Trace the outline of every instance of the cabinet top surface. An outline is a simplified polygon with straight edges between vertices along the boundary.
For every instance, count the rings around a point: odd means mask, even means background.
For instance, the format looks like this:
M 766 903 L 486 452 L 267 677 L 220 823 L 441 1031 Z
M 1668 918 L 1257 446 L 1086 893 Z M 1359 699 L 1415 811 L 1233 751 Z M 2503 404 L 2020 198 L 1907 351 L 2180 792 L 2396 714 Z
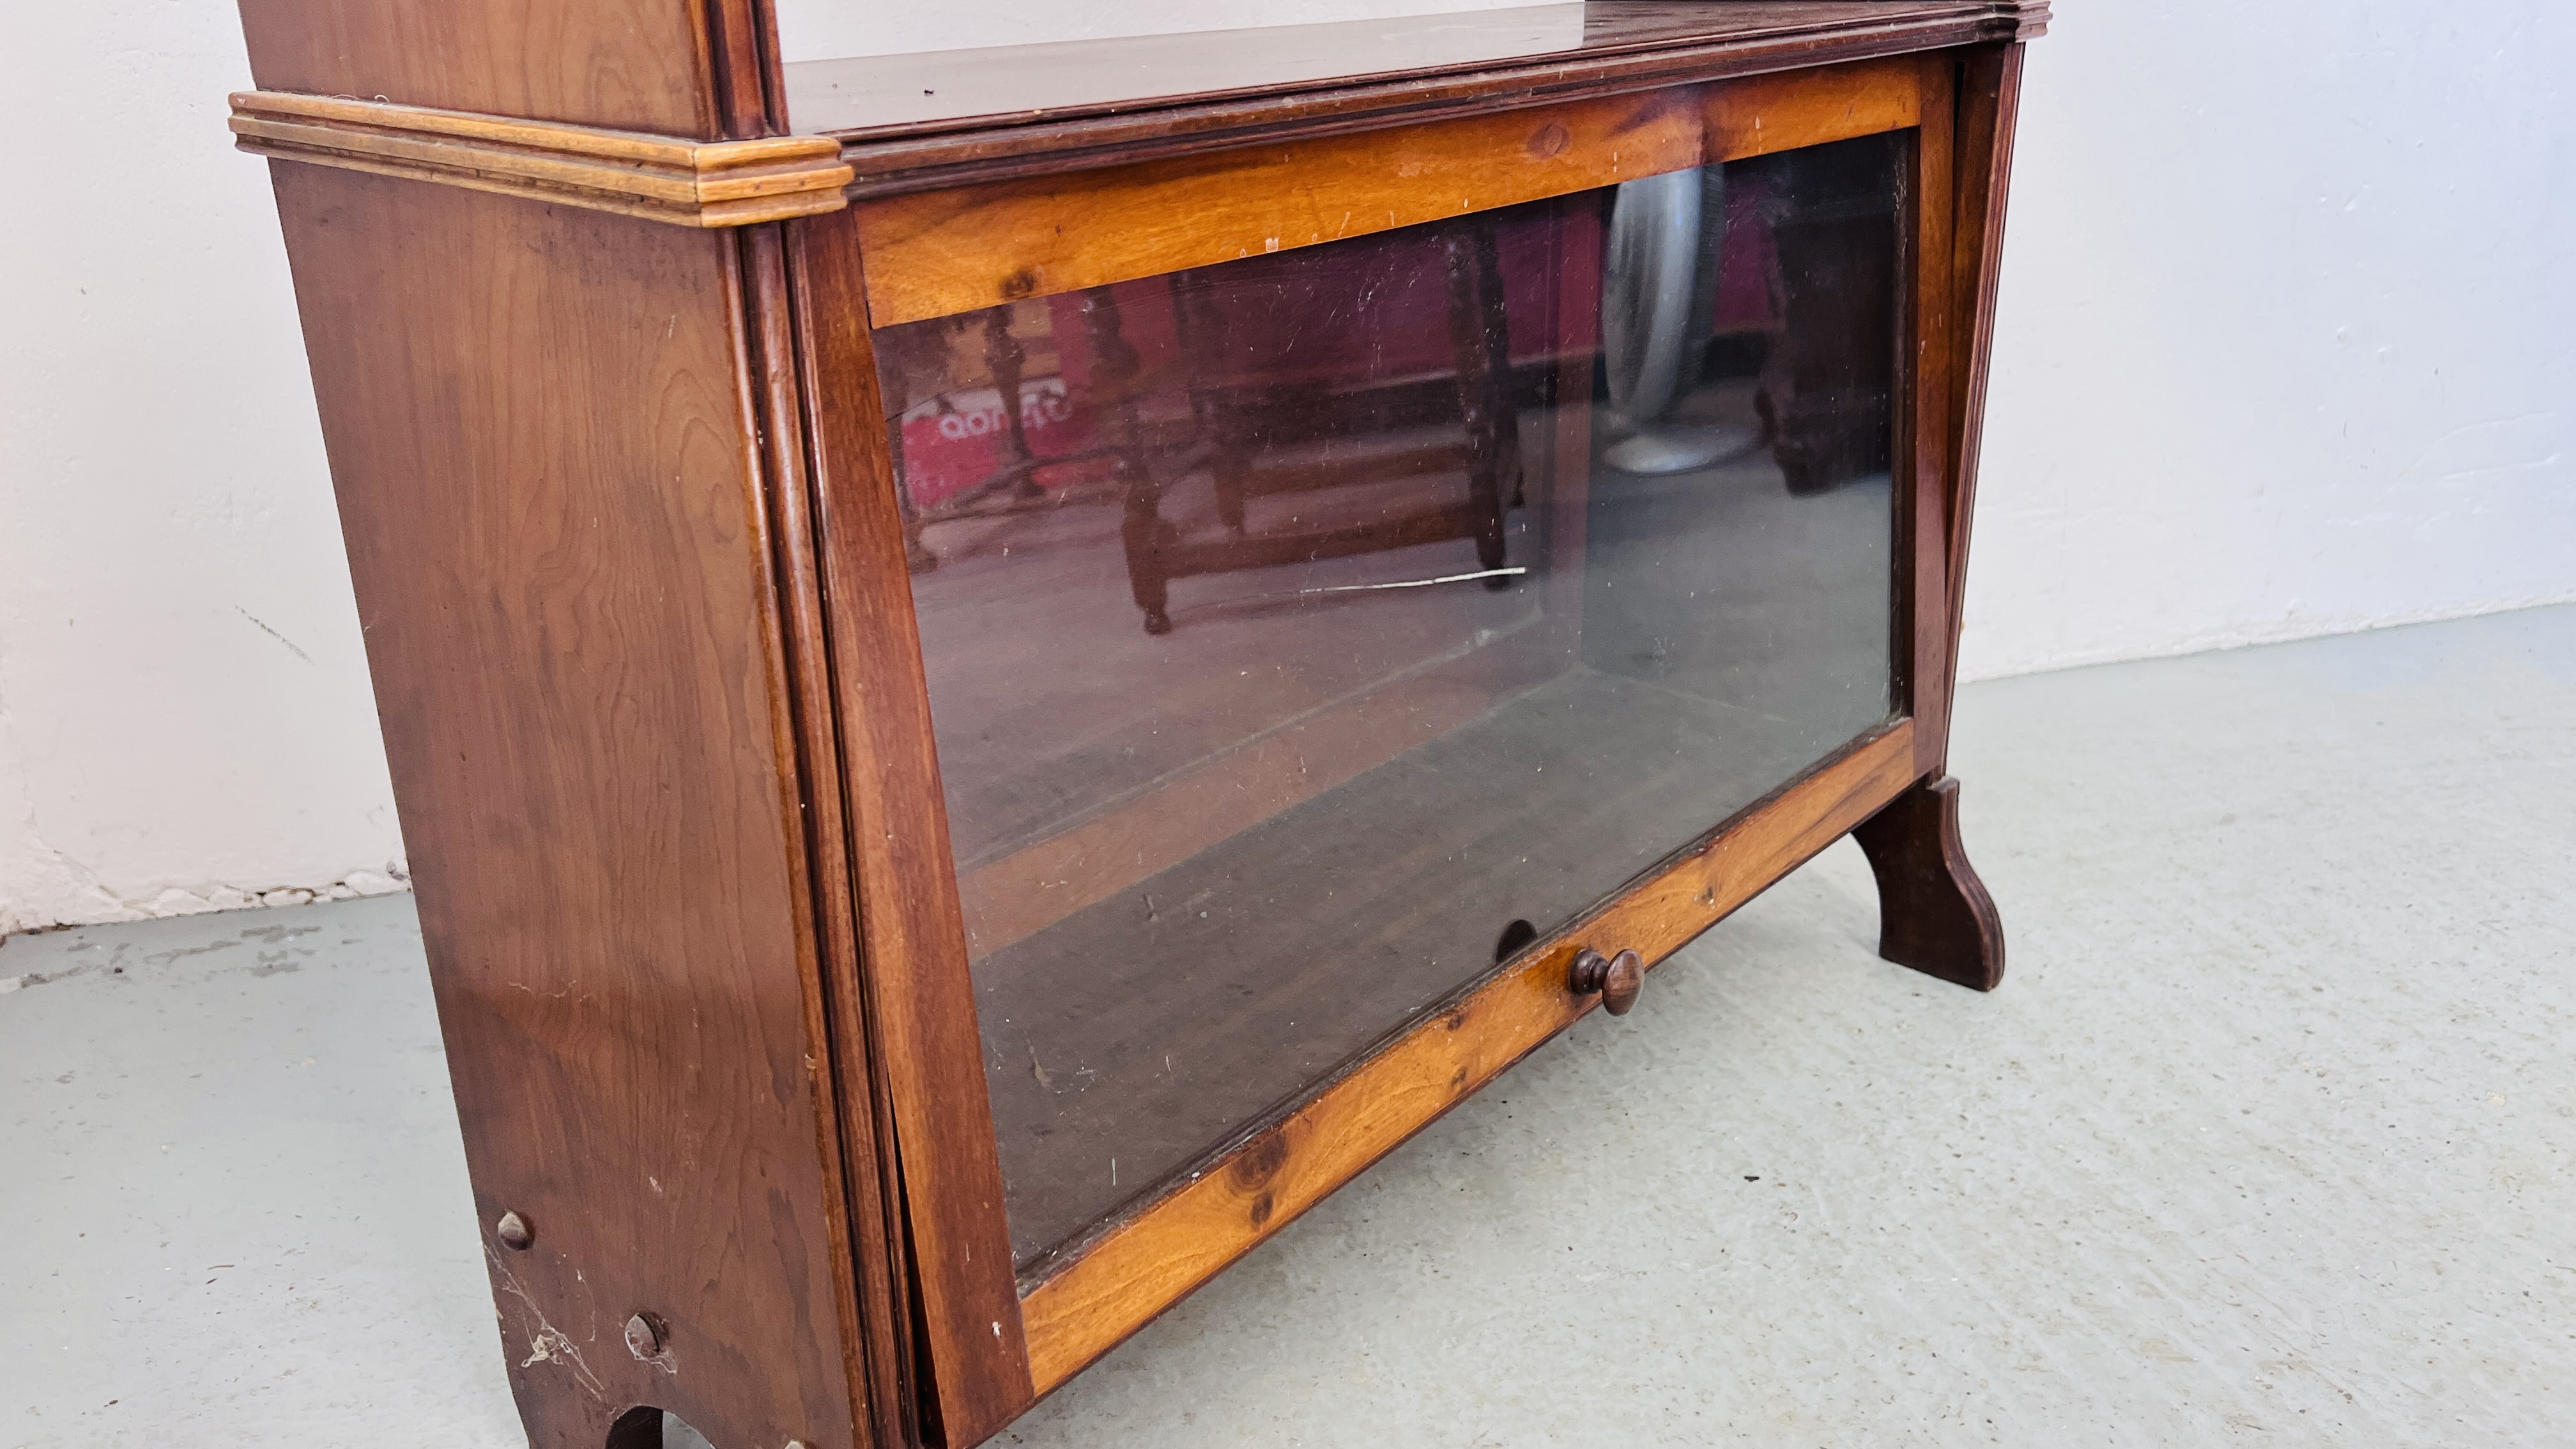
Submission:
M 798 132 L 832 134 L 855 149 L 1017 132 L 1024 150 L 1052 149 L 1044 137 L 1052 124 L 1256 105 L 1272 115 L 1328 108 L 1340 114 L 1403 111 L 1426 100 L 1552 91 L 1649 72 L 1658 60 L 1695 59 L 1710 67 L 1760 69 L 2035 34 L 2046 24 L 2048 0 L 1596 0 L 1449 14 L 800 62 L 785 66 L 791 120 Z

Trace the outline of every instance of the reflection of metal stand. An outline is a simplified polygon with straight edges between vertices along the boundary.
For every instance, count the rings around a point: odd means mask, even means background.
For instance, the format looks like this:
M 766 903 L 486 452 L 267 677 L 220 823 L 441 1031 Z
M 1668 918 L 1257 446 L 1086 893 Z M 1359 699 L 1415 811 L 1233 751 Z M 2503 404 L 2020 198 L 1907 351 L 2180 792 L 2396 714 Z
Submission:
M 1711 309 L 1724 213 L 1723 171 L 1709 166 L 1631 180 L 1618 185 L 1606 246 L 1602 304 L 1605 364 L 1610 397 L 1609 430 L 1625 434 L 1606 448 L 1603 460 L 1622 472 L 1655 476 L 1700 468 L 1751 449 L 1758 439 L 1739 427 L 1661 423 L 1681 395 Z

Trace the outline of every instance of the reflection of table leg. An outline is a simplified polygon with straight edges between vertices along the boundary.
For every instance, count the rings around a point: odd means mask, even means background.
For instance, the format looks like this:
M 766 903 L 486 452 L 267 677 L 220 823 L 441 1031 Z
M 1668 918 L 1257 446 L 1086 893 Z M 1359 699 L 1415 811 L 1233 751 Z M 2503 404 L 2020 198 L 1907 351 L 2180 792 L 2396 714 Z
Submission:
M 1364 358 L 1348 358 L 1341 376 L 1230 350 L 1225 299 L 1236 295 L 1219 279 L 1184 273 L 1172 279 L 1171 294 L 1191 412 L 1205 455 L 1224 537 L 1184 536 L 1158 513 L 1162 485 L 1146 478 L 1141 452 L 1115 442 L 1104 451 L 1133 460 L 1122 529 L 1132 589 L 1153 634 L 1168 630 L 1167 587 L 1175 578 L 1292 565 L 1460 539 L 1472 540 L 1489 589 L 1507 589 L 1508 520 L 1523 491 L 1520 422 L 1512 392 L 1508 313 L 1493 227 L 1460 221 L 1436 231 L 1452 365 L 1449 379 L 1373 377 Z M 1248 498 L 1416 476 L 1432 480 L 1445 499 L 1428 507 L 1380 506 L 1358 521 L 1252 534 L 1247 527 Z M 1136 355 L 1118 335 L 1116 303 L 1097 289 L 1083 301 L 1095 353 L 1105 360 Z M 1454 418 L 1454 440 L 1423 443 L 1419 433 Z M 1349 444 L 1378 433 L 1396 442 L 1394 447 Z M 1095 382 L 1105 420 L 1112 386 Z M 1447 492 L 1460 471 L 1466 473 L 1465 497 Z M 1132 403 L 1115 426 L 1134 433 Z M 1096 365 L 1097 379 L 1120 374 L 1106 361 Z
M 1122 497 L 1122 541 L 1133 598 L 1144 614 L 1146 632 L 1158 635 L 1169 632 L 1167 552 L 1174 536 L 1171 526 L 1159 516 L 1160 487 L 1143 457 L 1135 406 L 1141 369 L 1139 353 L 1123 338 L 1121 313 L 1111 287 L 1096 287 L 1084 292 L 1081 308 L 1091 353 L 1090 391 L 1106 435 Z
M 1541 357 L 1553 358 L 1535 420 L 1542 462 L 1535 479 L 1536 503 L 1525 516 L 1535 541 L 1531 562 L 1544 565 L 1534 574 L 1547 649 L 1552 657 L 1570 663 L 1581 657 L 1590 494 L 1595 463 L 1593 416 L 1595 377 L 1602 358 L 1595 323 L 1600 295 L 1598 261 L 1607 212 L 1606 199 L 1597 194 L 1560 200 L 1547 231 L 1552 252 L 1565 260 L 1551 288 L 1531 303 Z
M 1522 505 L 1525 482 L 1519 410 L 1515 397 L 1514 372 L 1510 354 L 1509 309 L 1500 267 L 1498 239 L 1492 225 L 1486 224 L 1477 228 L 1477 257 L 1483 297 L 1484 337 L 1490 373 L 1495 380 L 1496 428 L 1500 447 L 1499 464 L 1503 481 L 1508 486 L 1507 508 Z
M 1222 372 L 1229 326 L 1223 310 L 1210 302 L 1207 288 L 1190 284 L 1191 273 L 1177 273 L 1170 278 L 1172 304 L 1187 375 L 1185 382 L 1197 431 L 1208 447 L 1208 462 L 1219 519 L 1228 532 L 1239 539 L 1247 532 L 1245 498 L 1250 467 L 1241 419 L 1243 410 L 1230 406 L 1202 380 Z
M 995 383 L 1003 415 L 1002 461 L 996 473 L 1013 476 L 1013 491 L 1024 498 L 1041 495 L 1032 466 L 1034 454 L 1027 440 L 1020 387 L 1027 352 L 1011 330 L 1013 309 L 1007 305 L 987 309 L 984 358 Z
M 1442 237 L 1449 293 L 1448 312 L 1461 414 L 1467 435 L 1469 488 L 1479 566 L 1490 571 L 1504 566 L 1507 489 L 1517 494 L 1519 459 L 1517 417 L 1508 392 L 1507 316 L 1504 308 L 1496 243 L 1490 226 L 1461 226 L 1449 228 Z M 1509 577 L 1499 576 L 1486 580 L 1488 589 L 1508 588 Z
M 1146 632 L 1157 635 L 1168 633 L 1172 627 L 1168 612 L 1168 576 L 1161 559 L 1170 540 L 1171 526 L 1158 516 L 1158 490 L 1150 476 L 1123 452 L 1115 464 L 1124 495 L 1122 537 L 1133 598 L 1143 612 Z
M 1892 215 L 1784 219 L 1773 231 L 1780 264 L 1784 324 L 1765 372 L 1759 406 L 1790 493 L 1817 494 L 1889 466 L 1896 302 L 1897 231 Z
M 926 522 L 912 498 L 903 458 L 904 441 L 901 428 L 888 429 L 893 459 L 893 471 L 897 482 L 895 490 L 898 516 L 902 534 L 907 572 L 914 575 L 931 572 L 939 567 L 939 557 L 928 548 L 923 538 Z

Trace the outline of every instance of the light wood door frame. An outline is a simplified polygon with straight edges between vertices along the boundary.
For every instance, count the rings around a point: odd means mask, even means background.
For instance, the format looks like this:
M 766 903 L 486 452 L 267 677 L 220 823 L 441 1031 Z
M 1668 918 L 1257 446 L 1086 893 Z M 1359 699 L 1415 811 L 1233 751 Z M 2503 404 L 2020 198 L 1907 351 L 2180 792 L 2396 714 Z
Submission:
M 1957 234 L 1963 189 L 1953 166 L 1962 70 L 2000 44 L 1691 84 L 1225 152 L 878 198 L 790 224 L 809 382 L 829 385 L 810 405 L 867 981 L 876 1050 L 898 1144 L 930 1406 L 954 1442 L 971 1442 L 1034 1402 L 1593 1007 L 1565 986 L 1570 958 L 1588 939 L 1612 939 L 1659 961 L 1939 768 L 1949 709 L 1953 567 L 1964 526 L 1962 409 L 1985 313 L 1961 304 L 1961 265 L 1990 262 Z M 1025 1286 L 1014 1279 L 967 957 L 868 329 L 1597 188 L 1635 177 L 1890 132 L 1910 132 L 1897 428 L 1899 715 L 1761 801 L 1338 1076 L 1214 1164 Z M 1994 169 L 1983 155 L 1968 168 L 1982 187 Z

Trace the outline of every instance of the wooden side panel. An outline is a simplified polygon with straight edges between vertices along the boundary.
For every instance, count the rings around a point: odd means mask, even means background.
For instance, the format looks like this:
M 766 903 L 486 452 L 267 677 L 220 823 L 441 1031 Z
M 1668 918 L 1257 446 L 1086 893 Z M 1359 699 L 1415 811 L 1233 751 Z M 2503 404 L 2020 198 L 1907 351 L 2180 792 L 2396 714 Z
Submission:
M 889 325 L 1360 235 L 1615 184 L 1621 180 L 1915 125 L 1923 62 L 1902 57 L 1702 87 L 1681 86 L 1398 128 L 859 202 L 855 210 L 869 264 L 869 305 L 875 326 Z
M 813 389 L 809 399 L 825 594 L 858 893 L 869 1010 L 892 1110 L 925 1353 L 934 1381 L 921 1396 L 935 1442 L 968 1446 L 991 1435 L 1032 1400 L 968 957 L 867 313 L 858 238 L 845 211 L 795 223 L 793 261 Z
M 1904 258 L 1907 280 L 1904 375 L 1910 379 L 1898 417 L 1901 441 L 1896 477 L 1907 481 L 1900 524 L 1900 554 L 1911 561 L 1900 636 L 1912 645 L 1902 664 L 1907 709 L 1918 725 L 1918 770 L 1929 773 L 1938 766 L 1937 743 L 1944 734 L 1952 697 L 1949 636 L 1953 594 L 1946 521 L 1954 400 L 1958 394 L 1951 266 L 1955 220 L 1953 92 L 1954 60 L 1946 55 L 1923 58 L 1927 94 L 1913 157 Z
M 1255 1135 L 1222 1167 L 1199 1177 L 1110 1235 L 1029 1293 L 1025 1305 L 1031 1368 L 1041 1393 L 1055 1387 L 1598 1004 L 1567 986 L 1571 957 L 1584 944 L 1636 950 L 1652 962 L 1670 954 L 1900 795 L 1914 778 L 1912 727 L 1900 721 L 1749 812 L 1702 851 L 1680 860 L 1380 1052 L 1278 1124 Z
M 810 1024 L 814 945 L 753 439 L 733 239 L 590 212 L 290 163 L 273 168 L 501 1320 L 509 1374 L 536 1446 L 599 1449 L 616 1415 L 637 1403 L 672 1408 L 724 1445 L 850 1442 L 853 1394 L 835 1285 L 840 1185 L 817 1139 L 829 1074 Z M 500 1245 L 491 1225 L 516 1211 L 535 1233 L 523 1252 Z M 641 1314 L 651 1352 L 631 1349 L 624 1326 Z
M 840 785 L 839 727 L 822 593 L 810 456 L 807 369 L 792 298 L 785 227 L 748 227 L 738 235 L 753 342 L 753 372 L 788 680 L 797 726 L 793 746 L 797 756 L 821 971 L 809 981 L 810 1035 L 830 1044 L 835 1109 L 818 1123 L 825 1160 L 842 1176 L 848 1211 L 848 1241 L 832 1243 L 832 1252 L 854 1270 L 838 1277 L 850 1376 L 877 1445 L 890 1449 L 913 1442 L 908 1294 L 902 1255 L 901 1183 L 894 1158 L 891 1112 L 869 1038 L 846 796 Z
M 626 0 L 611 11 L 591 0 L 239 0 L 254 76 L 260 89 L 303 92 L 708 138 L 725 134 L 714 79 L 713 44 L 705 0 Z
M 1949 334 L 1957 377 L 1953 400 L 1949 497 L 1945 500 L 1946 566 L 1951 583 L 1944 669 L 1954 677 L 1963 615 L 1966 570 L 1989 371 L 2006 208 L 2025 42 L 1972 49 L 1961 63 L 1957 102 L 1957 197 L 1951 280 L 1955 317 Z M 1949 713 L 1946 703 L 1927 731 L 1927 773 L 1936 773 L 1946 759 Z

